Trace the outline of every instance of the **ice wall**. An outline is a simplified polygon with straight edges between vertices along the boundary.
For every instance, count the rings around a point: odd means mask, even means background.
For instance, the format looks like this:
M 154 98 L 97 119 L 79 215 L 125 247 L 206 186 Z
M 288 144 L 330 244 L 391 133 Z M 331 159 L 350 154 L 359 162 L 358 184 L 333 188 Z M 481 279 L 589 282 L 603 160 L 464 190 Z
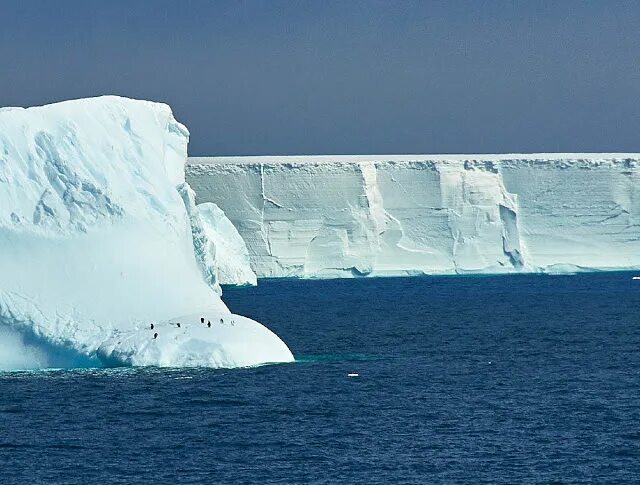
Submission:
M 250 265 L 248 250 L 244 241 L 233 224 L 216 204 L 210 203 L 204 203 L 197 206 L 199 214 L 203 224 L 204 231 L 210 243 L 209 250 L 214 258 L 217 271 L 217 279 L 220 284 L 241 286 L 257 284 L 257 278 Z
M 97 350 L 108 341 L 111 354 L 116 356 L 122 345 L 136 340 L 143 348 L 127 346 L 127 361 L 152 365 L 172 365 L 165 350 L 173 345 L 161 332 L 151 345 L 150 321 L 167 325 L 176 316 L 205 312 L 214 319 L 230 313 L 220 298 L 215 257 L 192 193 L 184 179 L 188 137 L 187 129 L 175 120 L 167 105 L 110 96 L 61 103 L 37 108 L 5 108 L 0 111 L 0 369 L 26 365 L 25 358 L 33 366 L 97 365 Z M 233 366 L 235 353 L 215 338 L 220 333 L 208 332 L 203 336 L 182 338 L 191 348 L 190 364 L 215 362 Z M 292 360 L 289 350 L 283 352 L 279 339 L 268 361 Z M 161 361 L 135 358 L 138 350 L 147 356 L 164 356 Z M 246 349 L 237 363 L 247 366 Z M 149 345 L 158 352 L 144 353 Z M 219 358 L 210 360 L 212 348 Z M 237 329 L 232 338 L 241 338 Z
M 186 178 L 197 193 L 197 202 L 214 202 L 224 210 L 247 244 L 252 267 L 259 277 L 340 277 L 362 275 L 382 275 L 566 271 L 640 268 L 640 200 L 638 196 L 638 154 L 520 154 L 508 155 L 251 157 L 190 158 Z

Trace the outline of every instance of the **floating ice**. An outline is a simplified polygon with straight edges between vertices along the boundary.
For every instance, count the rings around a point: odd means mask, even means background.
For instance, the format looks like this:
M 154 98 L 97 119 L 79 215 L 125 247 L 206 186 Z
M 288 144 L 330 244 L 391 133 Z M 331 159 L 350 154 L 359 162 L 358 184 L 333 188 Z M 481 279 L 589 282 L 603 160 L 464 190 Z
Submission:
M 640 269 L 640 154 L 593 154 L 422 155 L 390 156 L 314 156 L 190 158 L 186 176 L 199 201 L 216 203 L 236 227 L 248 247 L 251 266 L 258 277 L 337 277 L 433 274 L 529 272 L 573 273 L 582 271 Z
M 154 321 L 166 321 L 175 316 L 198 312 L 229 313 L 221 299 L 214 256 L 192 194 L 183 177 L 189 131 L 175 120 L 168 105 L 111 96 L 60 103 L 36 108 L 7 108 L 0 110 L 0 326 L 10 337 L 0 337 L 0 367 L 40 367 L 44 361 L 48 366 L 98 365 L 97 350 L 111 358 L 110 363 L 136 364 L 169 365 L 249 365 L 263 363 L 263 349 L 285 345 L 273 334 L 247 324 L 247 348 L 238 349 L 242 334 L 237 328 L 232 340 L 218 341 L 209 333 L 206 339 L 182 340 L 178 352 L 164 351 L 154 354 L 130 344 L 134 339 L 124 348 L 112 344 L 117 337 Z M 190 341 L 201 350 L 185 358 L 179 352 L 189 352 Z M 26 350 L 21 361 L 16 360 L 16 341 Z M 268 353 L 268 361 L 293 358 L 284 352 L 276 358 Z M 207 356 L 204 348 L 215 348 L 220 358 Z

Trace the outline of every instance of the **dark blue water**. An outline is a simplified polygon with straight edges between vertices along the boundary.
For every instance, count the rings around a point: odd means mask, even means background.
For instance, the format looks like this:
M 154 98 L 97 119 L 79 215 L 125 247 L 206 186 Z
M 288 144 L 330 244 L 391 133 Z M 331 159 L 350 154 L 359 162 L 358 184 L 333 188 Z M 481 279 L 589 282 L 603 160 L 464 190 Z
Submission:
M 571 276 L 454 277 L 313 281 L 265 281 L 256 288 L 226 290 L 225 299 L 231 308 L 270 325 L 291 347 L 300 363 L 230 371 L 141 369 L 62 371 L 0 374 L 0 481 L 4 483 L 141 483 L 387 483 L 391 482 L 442 483 L 625 483 L 640 482 L 640 281 L 631 281 L 631 274 L 599 274 Z M 358 372 L 361 377 L 347 378 L 348 372 Z

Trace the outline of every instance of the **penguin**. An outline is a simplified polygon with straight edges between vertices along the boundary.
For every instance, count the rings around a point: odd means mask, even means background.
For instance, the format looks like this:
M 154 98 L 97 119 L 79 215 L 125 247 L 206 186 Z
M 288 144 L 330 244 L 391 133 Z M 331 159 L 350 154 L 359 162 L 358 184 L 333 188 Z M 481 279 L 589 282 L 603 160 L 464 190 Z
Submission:
M 177 326 L 179 328 L 181 328 L 181 325 L 178 321 Z
M 204 323 L 205 320 L 204 317 L 201 317 L 200 319 L 201 323 Z
M 154 329 L 154 325 L 155 324 L 151 323 L 150 328 L 152 331 Z
M 208 321 L 207 326 L 209 329 L 211 327 L 211 323 L 212 322 Z
M 158 333 L 154 333 L 154 337 L 152 338 L 157 339 L 158 335 Z

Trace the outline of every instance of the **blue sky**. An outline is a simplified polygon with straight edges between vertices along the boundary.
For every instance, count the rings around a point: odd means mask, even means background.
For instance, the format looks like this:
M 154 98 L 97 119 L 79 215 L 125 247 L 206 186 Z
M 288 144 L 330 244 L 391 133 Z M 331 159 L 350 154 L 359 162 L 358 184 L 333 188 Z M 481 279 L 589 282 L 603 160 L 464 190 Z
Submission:
M 640 3 L 608 1 L 465 1 L 238 1 L 0 0 L 0 57 L 3 65 L 0 77 L 0 106 L 42 104 L 64 99 L 111 94 L 168 102 L 191 131 L 190 155 L 452 153 L 534 151 L 640 151 Z

